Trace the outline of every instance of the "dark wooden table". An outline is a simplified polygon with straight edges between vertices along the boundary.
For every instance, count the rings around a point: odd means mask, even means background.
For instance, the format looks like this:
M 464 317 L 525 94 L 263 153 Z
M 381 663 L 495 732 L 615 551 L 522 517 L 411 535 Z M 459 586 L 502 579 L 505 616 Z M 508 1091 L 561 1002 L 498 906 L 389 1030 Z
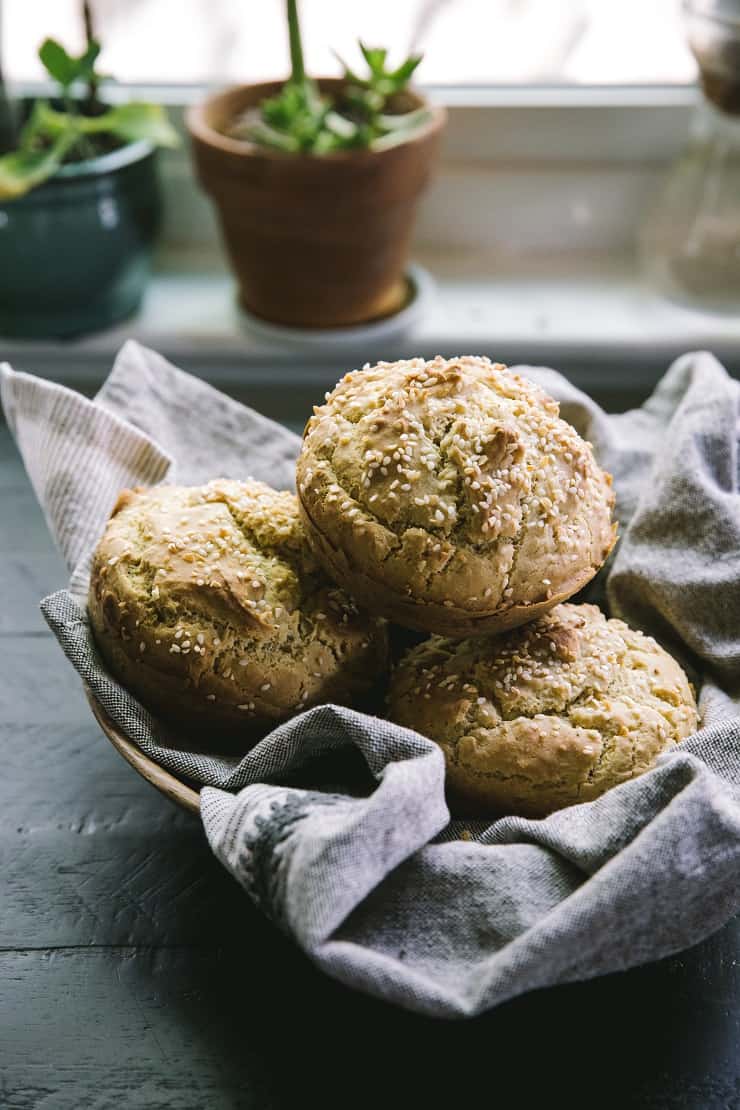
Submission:
M 473 1102 L 507 1107 L 640 1107 L 731 1110 L 740 1107 L 738 929 L 737 922 L 687 953 L 631 972 L 520 998 L 475 1021 L 451 1023 L 421 1019 L 357 995 L 327 979 L 264 921 L 210 854 L 197 819 L 179 811 L 139 778 L 107 743 L 90 716 L 79 682 L 38 615 L 38 598 L 65 583 L 66 578 L 6 429 L 0 426 L 0 630 L 3 648 L 0 685 L 0 1107 L 4 1110 L 93 1110 L 110 1107 L 253 1108 L 366 1105 L 419 1107 Z

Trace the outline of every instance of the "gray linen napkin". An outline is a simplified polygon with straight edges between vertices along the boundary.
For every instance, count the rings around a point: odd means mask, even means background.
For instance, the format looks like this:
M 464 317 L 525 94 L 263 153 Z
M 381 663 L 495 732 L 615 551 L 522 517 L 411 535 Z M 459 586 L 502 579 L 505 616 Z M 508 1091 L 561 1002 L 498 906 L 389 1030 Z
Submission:
M 166 732 L 104 669 L 94 649 L 84 606 L 90 553 L 121 486 L 162 481 L 200 482 L 220 475 L 260 477 L 280 487 L 291 488 L 298 438 L 178 370 L 157 355 L 129 341 L 93 403 L 54 384 L 0 367 L 3 406 L 46 517 L 71 571 L 70 587 L 44 600 L 42 610 L 66 654 L 108 713 L 145 752 L 173 771 L 203 784 L 200 812 L 212 850 L 262 908 L 316 963 L 341 981 L 414 1010 L 438 1016 L 471 1016 L 529 989 L 594 976 L 663 956 L 703 939 L 740 908 L 740 505 L 738 459 L 740 388 L 709 353 L 689 354 L 676 361 L 643 409 L 611 417 L 551 369 L 520 368 L 561 401 L 563 415 L 593 442 L 600 461 L 614 473 L 622 538 L 610 570 L 590 592 L 602 599 L 605 578 L 610 610 L 654 634 L 682 658 L 700 683 L 704 729 L 662 758 L 650 774 L 539 822 L 509 816 L 490 825 L 450 823 L 443 792 L 444 765 L 438 748 L 423 736 L 340 706 L 319 706 L 277 728 L 241 760 L 203 751 L 181 751 Z M 345 747 L 359 750 L 377 784 L 368 796 L 288 787 L 284 782 L 316 756 Z

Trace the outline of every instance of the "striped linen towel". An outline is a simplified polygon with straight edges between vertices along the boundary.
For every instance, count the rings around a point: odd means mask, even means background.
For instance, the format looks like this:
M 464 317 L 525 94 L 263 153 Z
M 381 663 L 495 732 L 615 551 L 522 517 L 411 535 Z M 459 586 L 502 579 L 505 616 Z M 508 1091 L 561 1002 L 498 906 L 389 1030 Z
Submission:
M 90 555 L 121 487 L 167 480 L 196 484 L 214 477 L 254 475 L 280 488 L 292 488 L 298 437 L 178 370 L 154 353 L 129 341 L 94 401 L 6 366 L 0 368 L 3 407 L 48 522 L 71 572 L 69 587 L 42 601 L 43 612 L 65 653 L 109 715 L 145 752 L 170 770 L 201 783 L 201 817 L 212 850 L 258 904 L 323 970 L 352 986 L 417 1011 L 438 1016 L 471 1016 L 529 989 L 595 976 L 674 953 L 715 931 L 740 908 L 740 554 L 739 387 L 709 353 L 688 354 L 675 362 L 643 409 L 610 417 L 553 370 L 519 367 L 560 401 L 562 414 L 592 441 L 601 463 L 614 474 L 622 537 L 616 554 L 587 597 L 657 637 L 680 658 L 701 686 L 702 731 L 662 757 L 652 771 L 587 804 L 571 807 L 540 821 L 511 817 L 470 826 L 465 840 L 446 810 L 441 751 L 426 738 L 377 718 L 334 705 L 314 708 L 275 729 L 241 760 L 202 750 L 176 751 L 151 715 L 106 672 L 95 650 L 84 607 Z M 346 746 L 359 750 L 377 784 L 368 797 L 354 797 L 335 784 L 330 792 L 284 786 L 311 758 Z

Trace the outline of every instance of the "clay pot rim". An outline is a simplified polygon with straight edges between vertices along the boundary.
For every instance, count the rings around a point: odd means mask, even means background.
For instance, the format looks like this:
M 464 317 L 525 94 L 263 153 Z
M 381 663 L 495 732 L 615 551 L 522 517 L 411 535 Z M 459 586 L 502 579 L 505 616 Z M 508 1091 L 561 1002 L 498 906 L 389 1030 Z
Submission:
M 446 109 L 440 105 L 434 104 L 415 89 L 408 90 L 419 102 L 419 107 L 426 107 L 430 112 L 429 120 L 414 130 L 408 139 L 384 150 L 361 148 L 316 155 L 311 153 L 288 153 L 245 140 L 230 138 L 214 128 L 208 121 L 209 112 L 221 102 L 225 102 L 239 93 L 257 89 L 265 89 L 265 96 L 276 91 L 284 84 L 284 79 L 231 86 L 211 95 L 203 101 L 188 107 L 185 114 L 186 125 L 192 138 L 227 155 L 256 158 L 283 164 L 293 162 L 297 164 L 313 163 L 340 164 L 371 158 L 378 159 L 395 151 L 420 144 L 442 129 L 447 117 Z M 340 87 L 344 82 L 342 78 L 321 77 L 315 79 L 320 88 Z

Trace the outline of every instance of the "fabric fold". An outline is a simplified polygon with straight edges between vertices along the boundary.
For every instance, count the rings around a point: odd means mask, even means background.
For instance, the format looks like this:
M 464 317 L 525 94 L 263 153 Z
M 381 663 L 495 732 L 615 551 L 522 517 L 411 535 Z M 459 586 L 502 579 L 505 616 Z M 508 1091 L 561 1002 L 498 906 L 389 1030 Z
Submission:
M 145 753 L 175 774 L 201 785 L 201 818 L 213 852 L 258 905 L 324 970 L 346 984 L 426 1015 L 468 1017 L 525 991 L 622 969 L 678 951 L 718 929 L 740 906 L 740 508 L 738 455 L 740 388 L 710 354 L 699 352 L 678 359 L 641 410 L 610 416 L 552 369 L 519 367 L 560 401 L 563 413 L 594 446 L 599 460 L 614 475 L 621 538 L 614 561 L 587 592 L 679 654 L 701 687 L 702 730 L 660 758 L 654 769 L 594 800 L 536 821 L 507 816 L 491 823 L 448 821 L 441 751 L 430 740 L 376 717 L 339 706 L 318 706 L 277 727 L 242 758 L 211 752 L 208 736 L 186 743 L 163 727 L 104 669 L 84 609 L 90 555 L 121 486 L 168 481 L 199 483 L 218 476 L 258 478 L 291 489 L 299 438 L 130 341 L 119 354 L 112 373 L 92 402 L 57 385 L 3 367 L 0 376 L 4 410 L 52 532 L 73 574 L 68 588 L 43 599 L 41 610 L 70 662 L 108 714 Z M 346 777 L 341 759 L 351 755 L 368 770 L 362 785 Z M 333 767 L 321 790 L 310 779 L 323 760 Z

